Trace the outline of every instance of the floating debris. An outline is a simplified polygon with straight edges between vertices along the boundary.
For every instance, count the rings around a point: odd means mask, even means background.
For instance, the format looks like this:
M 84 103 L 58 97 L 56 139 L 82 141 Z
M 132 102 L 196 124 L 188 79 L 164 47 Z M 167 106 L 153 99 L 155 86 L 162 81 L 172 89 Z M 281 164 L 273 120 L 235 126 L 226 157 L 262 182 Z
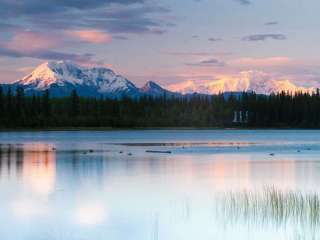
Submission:
M 234 146 L 234 147 L 238 146 L 245 147 L 259 145 L 262 143 L 256 142 L 247 142 L 235 141 L 237 142 L 229 141 L 210 141 L 208 142 L 140 142 L 134 143 L 130 142 L 126 143 L 105 143 L 108 144 L 125 146 L 140 147 L 192 147 L 196 146 L 211 147 L 225 147 Z
M 173 152 L 169 151 L 160 151 L 150 150 L 146 150 L 146 153 L 161 153 L 170 154 Z

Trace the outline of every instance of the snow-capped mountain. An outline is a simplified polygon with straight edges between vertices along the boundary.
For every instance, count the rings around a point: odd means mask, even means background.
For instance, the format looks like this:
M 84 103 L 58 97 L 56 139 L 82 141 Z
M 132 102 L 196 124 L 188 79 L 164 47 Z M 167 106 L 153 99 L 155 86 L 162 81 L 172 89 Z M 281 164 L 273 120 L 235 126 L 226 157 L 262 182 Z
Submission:
M 14 89 L 18 87 L 22 87 L 27 95 L 40 94 L 45 90 L 49 90 L 51 96 L 58 97 L 69 96 L 75 88 L 79 96 L 90 97 L 98 97 L 103 96 L 111 98 L 131 97 L 137 98 L 145 95 L 155 97 L 165 96 L 170 97 L 180 97 L 184 95 L 188 97 L 192 96 L 196 93 L 202 95 L 207 95 L 216 94 L 222 92 L 233 92 L 254 91 L 261 94 L 269 94 L 273 92 L 288 91 L 294 92 L 298 91 L 311 92 L 315 90 L 314 88 L 308 88 L 297 85 L 288 80 L 274 79 L 265 73 L 257 71 L 252 71 L 242 72 L 238 75 L 234 76 L 223 76 L 217 77 L 213 80 L 203 81 L 196 81 L 190 80 L 176 84 L 169 85 L 166 89 L 151 81 L 148 82 L 141 88 L 136 87 L 132 82 L 108 68 L 100 67 L 84 67 L 68 61 L 55 61 L 43 63 L 28 75 L 20 80 L 8 85 Z
M 164 96 L 170 97 L 177 96 L 181 95 L 181 94 L 169 91 L 163 88 L 159 85 L 156 83 L 152 81 L 148 81 L 141 89 L 140 87 L 140 92 L 143 94 L 155 97 Z
M 284 91 L 296 92 L 299 91 L 306 92 L 310 92 L 315 91 L 315 88 L 309 87 L 299 86 L 295 84 L 287 79 L 277 79 L 272 77 L 268 74 L 258 71 L 246 71 L 239 74 L 235 76 L 219 76 L 212 80 L 198 81 L 188 80 L 180 83 L 174 84 L 167 86 L 168 89 L 174 92 L 179 92 L 185 94 L 190 94 L 195 92 L 205 94 L 216 94 L 222 92 L 241 92 L 245 91 L 249 92 L 253 91 L 260 94 L 269 94 Z
M 47 62 L 40 65 L 30 74 L 25 77 L 21 80 L 14 82 L 12 86 L 20 86 L 24 88 L 26 93 L 32 93 L 39 92 L 49 89 L 51 96 L 69 96 L 73 89 L 76 89 L 79 95 L 84 96 L 98 96 L 102 95 L 112 97 L 119 97 L 125 95 L 133 97 L 139 95 L 140 91 L 134 84 L 125 78 L 114 73 L 111 69 L 100 67 L 95 67 L 91 68 L 80 66 L 71 62 L 61 61 L 54 62 Z

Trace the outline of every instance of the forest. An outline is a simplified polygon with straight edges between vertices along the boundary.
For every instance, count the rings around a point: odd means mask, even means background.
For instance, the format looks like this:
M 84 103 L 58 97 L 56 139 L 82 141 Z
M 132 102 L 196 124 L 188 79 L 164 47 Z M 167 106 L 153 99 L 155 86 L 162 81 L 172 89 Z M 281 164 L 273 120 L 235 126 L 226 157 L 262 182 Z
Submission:
M 97 128 L 101 127 L 112 128 L 163 128 L 167 127 L 196 128 L 228 128 L 232 127 L 243 128 L 320 128 L 320 97 L 319 90 L 311 94 L 299 92 L 293 94 L 288 92 L 266 95 L 244 92 L 235 96 L 231 95 L 227 97 L 223 94 L 209 96 L 197 95 L 190 97 L 169 98 L 165 96 L 157 98 L 147 97 L 147 96 L 136 99 L 124 98 L 120 99 L 94 98 L 81 98 L 75 90 L 69 98 L 50 98 L 50 93 L 47 91 L 40 95 L 26 96 L 22 87 L 15 90 L 9 89 L 5 92 L 0 86 L 0 129 L 49 128 L 86 128 L 92 127 Z

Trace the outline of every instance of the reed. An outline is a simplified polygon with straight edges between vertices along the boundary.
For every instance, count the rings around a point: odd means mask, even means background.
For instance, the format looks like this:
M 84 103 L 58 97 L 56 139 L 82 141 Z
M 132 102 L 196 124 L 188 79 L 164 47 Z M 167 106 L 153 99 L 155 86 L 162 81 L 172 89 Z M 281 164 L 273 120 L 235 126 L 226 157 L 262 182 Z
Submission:
M 251 225 L 256 224 L 262 225 L 271 224 L 280 227 L 289 224 L 296 224 L 300 227 L 305 227 L 318 228 L 320 221 L 320 196 L 316 193 L 303 193 L 296 191 L 285 192 L 275 188 L 276 187 L 267 187 L 259 192 L 246 191 L 238 192 L 231 192 L 224 195 L 221 202 L 222 206 L 220 205 L 218 209 L 224 218 L 224 220 L 230 223 L 242 222 L 246 222 Z

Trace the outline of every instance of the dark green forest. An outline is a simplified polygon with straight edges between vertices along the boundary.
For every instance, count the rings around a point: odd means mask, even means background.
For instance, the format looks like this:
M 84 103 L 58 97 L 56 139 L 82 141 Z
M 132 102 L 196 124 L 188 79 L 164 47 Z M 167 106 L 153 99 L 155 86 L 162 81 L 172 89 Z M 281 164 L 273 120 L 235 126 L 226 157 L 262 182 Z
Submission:
M 254 93 L 244 93 L 240 95 L 227 97 L 222 94 L 210 96 L 195 95 L 191 97 L 168 98 L 164 96 L 159 98 L 143 97 L 136 99 L 125 98 L 121 99 L 89 98 L 79 97 L 75 90 L 68 98 L 51 98 L 48 91 L 40 96 L 26 96 L 20 87 L 13 92 L 10 88 L 5 92 L 0 86 L 0 128 L 5 129 L 14 128 L 51 128 L 88 127 L 133 128 L 180 127 L 211 127 L 224 128 L 228 127 L 257 128 L 320 128 L 320 97 L 319 90 L 313 94 L 301 93 L 290 94 L 285 92 L 269 95 L 258 95 Z

